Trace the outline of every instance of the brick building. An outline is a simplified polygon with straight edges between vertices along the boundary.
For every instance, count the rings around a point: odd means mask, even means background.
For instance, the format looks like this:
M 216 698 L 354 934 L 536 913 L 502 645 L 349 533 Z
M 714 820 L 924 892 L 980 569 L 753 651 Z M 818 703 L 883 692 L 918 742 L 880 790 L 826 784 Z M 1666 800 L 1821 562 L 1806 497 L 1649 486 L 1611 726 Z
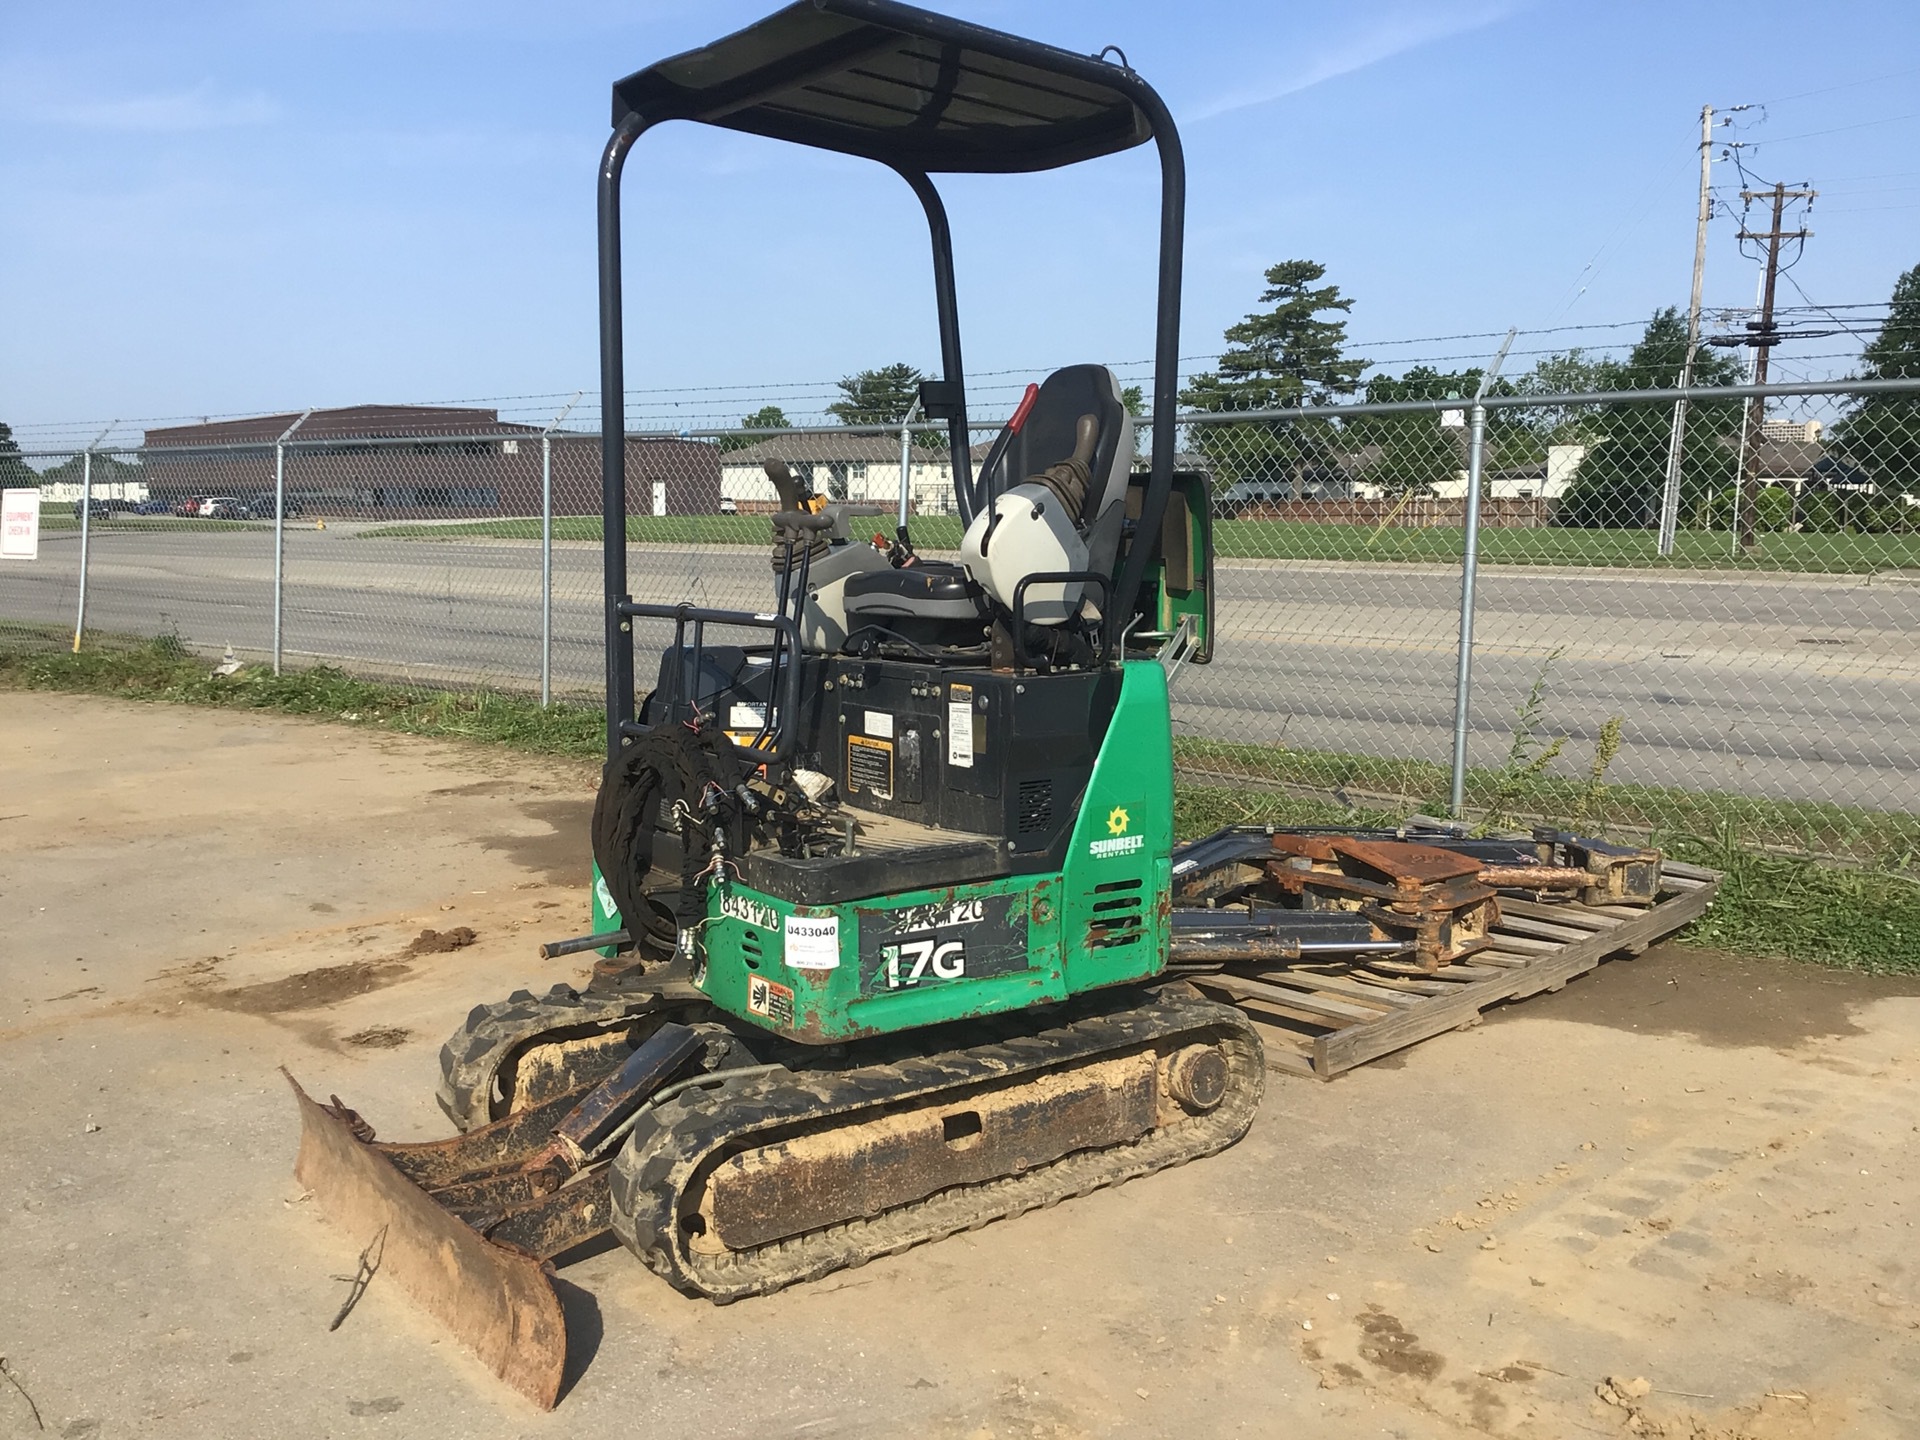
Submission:
M 495 410 L 465 407 L 367 405 L 314 411 L 300 426 L 286 450 L 286 492 L 305 514 L 391 519 L 464 518 L 537 515 L 541 508 L 541 428 L 500 420 Z M 189 497 L 219 495 L 245 499 L 274 491 L 274 443 L 300 417 L 290 413 L 148 430 L 143 455 L 146 486 L 152 498 L 176 503 Z M 626 445 L 629 514 L 712 514 L 721 496 L 719 451 L 713 444 L 680 438 L 629 438 Z M 557 431 L 552 437 L 554 510 L 561 515 L 598 514 L 601 505 L 599 435 Z

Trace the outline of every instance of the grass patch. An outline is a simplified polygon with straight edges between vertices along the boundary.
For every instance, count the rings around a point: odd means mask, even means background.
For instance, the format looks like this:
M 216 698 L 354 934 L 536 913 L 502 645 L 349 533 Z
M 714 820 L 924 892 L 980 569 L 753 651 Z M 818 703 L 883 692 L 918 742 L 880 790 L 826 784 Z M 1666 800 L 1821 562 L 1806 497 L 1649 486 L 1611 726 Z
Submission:
M 1893 569 L 1920 569 L 1920 536 L 1766 533 L 1753 555 L 1731 555 L 1725 534 L 1682 531 L 1672 558 L 1659 557 L 1651 530 L 1485 529 L 1481 536 L 1481 559 L 1490 564 L 1831 573 L 1870 573 Z M 1374 530 L 1367 526 L 1220 518 L 1213 527 L 1218 558 L 1457 564 L 1462 552 L 1462 531 L 1456 528 Z M 627 536 L 633 543 L 766 545 L 770 533 L 767 517 L 758 515 L 630 516 Z M 444 524 L 392 524 L 361 532 L 361 538 L 442 541 L 477 539 L 538 540 L 541 526 L 538 518 L 506 518 Z M 916 544 L 932 551 L 958 547 L 962 529 L 957 516 L 926 516 L 911 524 Z M 553 520 L 556 540 L 600 541 L 599 516 L 564 516 Z M 862 534 L 868 526 L 891 535 L 888 516 L 859 519 L 853 533 Z
M 142 531 L 161 532 L 188 531 L 258 531 L 271 526 L 257 522 L 198 518 L 115 514 L 108 516 L 95 516 L 89 523 L 89 533 Z M 41 532 L 79 533 L 81 526 L 79 519 L 66 510 L 49 513 L 44 508 L 40 520 Z
M 594 761 L 603 753 L 604 719 L 601 708 L 560 703 L 543 709 L 532 698 L 486 691 L 456 692 L 364 681 L 328 666 L 275 676 L 263 667 L 247 667 L 229 678 L 213 675 L 211 664 L 168 635 L 148 642 L 89 635 L 81 654 L 0 652 L 0 688 L 69 692 L 306 716 L 381 730 L 494 744 L 533 754 Z M 1846 811 L 1906 838 L 1900 848 L 1882 849 L 1878 867 L 1840 868 L 1749 849 L 1737 824 L 1721 823 L 1688 834 L 1664 826 L 1656 840 L 1677 858 L 1713 866 L 1727 875 L 1716 906 L 1684 934 L 1685 942 L 1877 973 L 1920 973 L 1920 884 L 1890 869 L 1891 862 L 1912 864 L 1920 822 L 1908 817 Z M 1255 789 L 1229 782 L 1187 780 L 1176 786 L 1175 832 L 1185 839 L 1231 824 L 1390 826 L 1445 796 L 1446 776 L 1440 766 L 1182 739 L 1176 749 L 1183 765 L 1202 758 L 1210 769 L 1238 760 L 1246 777 L 1320 787 L 1347 800 Z M 1767 802 L 1659 791 L 1705 804 L 1737 802 L 1764 807 Z M 1608 820 L 1618 823 L 1616 797 L 1634 787 L 1607 787 Z M 1395 777 L 1405 783 L 1386 794 L 1370 787 Z M 1568 781 L 1567 796 L 1577 800 L 1585 782 Z
M 1920 816 L 1816 802 L 1779 801 L 1728 793 L 1610 782 L 1597 789 L 1592 778 L 1534 774 L 1517 786 L 1510 771 L 1474 768 L 1466 773 L 1465 798 L 1469 811 L 1501 810 L 1514 815 L 1537 816 L 1595 831 L 1651 832 L 1656 835 L 1715 835 L 1731 829 L 1746 845 L 1781 848 L 1900 870 L 1920 864 Z M 1204 782 L 1231 777 L 1351 797 L 1354 804 L 1404 816 L 1410 812 L 1445 813 L 1451 781 L 1447 767 L 1435 763 L 1177 736 L 1174 745 L 1177 767 Z
M 558 703 L 544 709 L 532 699 L 489 691 L 444 691 L 363 681 L 330 666 L 274 675 L 268 667 L 245 667 L 233 676 L 214 676 L 210 663 L 169 636 L 135 644 L 89 635 L 80 654 L 0 654 L 0 687 L 71 692 L 306 716 L 417 735 L 472 740 L 540 754 L 593 759 L 604 754 L 604 713 L 600 708 Z
M 1880 868 L 1839 868 L 1792 857 L 1754 853 L 1728 832 L 1718 838 L 1668 837 L 1666 850 L 1677 858 L 1717 868 L 1725 874 L 1715 905 L 1681 937 L 1685 943 L 1776 956 L 1833 967 L 1882 974 L 1920 974 L 1920 881 Z
M 1647 530 L 1590 530 L 1550 527 L 1539 529 L 1487 528 L 1480 534 L 1480 560 L 1486 564 L 1841 573 L 1920 568 L 1920 536 L 1774 533 L 1762 535 L 1753 555 L 1733 553 L 1726 534 L 1681 530 L 1671 559 L 1658 555 L 1655 532 Z M 1375 530 L 1369 526 L 1317 524 L 1249 519 L 1215 521 L 1216 551 L 1221 558 L 1269 558 L 1458 564 L 1463 549 L 1463 532 L 1457 528 Z

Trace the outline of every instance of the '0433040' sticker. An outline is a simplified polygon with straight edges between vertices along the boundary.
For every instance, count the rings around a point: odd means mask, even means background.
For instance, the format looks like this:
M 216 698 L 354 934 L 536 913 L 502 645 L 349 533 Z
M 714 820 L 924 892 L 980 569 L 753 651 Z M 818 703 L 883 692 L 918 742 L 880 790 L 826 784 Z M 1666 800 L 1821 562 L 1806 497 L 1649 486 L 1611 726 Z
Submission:
M 791 968 L 820 970 L 837 968 L 840 962 L 838 919 L 836 915 L 808 916 L 790 914 L 784 917 L 783 934 L 785 964 Z

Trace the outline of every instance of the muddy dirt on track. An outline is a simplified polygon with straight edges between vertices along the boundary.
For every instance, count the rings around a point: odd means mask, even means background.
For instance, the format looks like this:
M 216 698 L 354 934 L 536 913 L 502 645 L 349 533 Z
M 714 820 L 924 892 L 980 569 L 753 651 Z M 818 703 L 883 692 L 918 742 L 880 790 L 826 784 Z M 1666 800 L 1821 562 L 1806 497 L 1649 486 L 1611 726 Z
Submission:
M 1654 1435 L 1754 1440 L 1920 1436 L 1920 986 L 1663 947 L 1327 1085 L 1274 1075 L 1251 1135 L 1226 1154 L 760 1300 L 719 1308 L 676 1295 L 615 1247 L 562 1271 L 575 1353 L 559 1411 L 541 1416 L 501 1390 L 375 1278 L 340 1330 L 328 1333 L 367 1237 L 342 1233 L 316 1214 L 290 1175 L 298 1125 L 277 1065 L 358 1107 L 390 1139 L 444 1135 L 433 1097 L 438 1044 L 475 1002 L 584 977 L 584 966 L 537 960 L 536 943 L 584 928 L 591 769 L 311 722 L 0 692 L 0 1154 L 1 1436 L 561 1436 L 632 1429 L 664 1437 L 1510 1436 Z

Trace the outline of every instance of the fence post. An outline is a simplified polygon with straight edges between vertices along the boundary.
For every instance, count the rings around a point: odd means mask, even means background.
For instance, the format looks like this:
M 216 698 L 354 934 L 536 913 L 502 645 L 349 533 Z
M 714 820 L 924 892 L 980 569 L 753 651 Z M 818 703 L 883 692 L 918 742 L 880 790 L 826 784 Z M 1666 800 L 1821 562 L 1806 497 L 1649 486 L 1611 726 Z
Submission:
M 117 418 L 105 428 L 83 452 L 79 572 L 76 622 L 71 653 L 79 654 L 86 619 L 90 540 L 91 494 L 91 467 L 94 451 L 118 423 Z
M 541 435 L 542 501 L 541 551 L 542 555 L 540 702 L 543 708 L 551 704 L 552 620 L 553 576 L 552 565 L 552 532 L 553 510 L 551 460 L 551 435 L 582 397 L 585 391 L 577 391 Z
M 79 569 L 77 614 L 71 653 L 79 654 L 86 619 L 91 507 L 91 471 L 92 451 L 90 447 L 83 455 Z
M 1467 490 L 1465 500 L 1464 537 L 1449 812 L 1454 820 L 1463 816 L 1472 669 L 1472 656 L 1477 577 L 1479 531 L 1484 463 L 1486 411 L 1482 403 L 1500 370 L 1518 329 L 1510 329 L 1487 372 L 1482 376 L 1471 408 Z
M 275 446 L 275 496 L 272 619 L 272 666 L 275 676 L 282 671 L 283 632 L 285 484 L 285 449 L 287 441 L 313 413 L 313 407 L 308 407 L 277 440 Z

